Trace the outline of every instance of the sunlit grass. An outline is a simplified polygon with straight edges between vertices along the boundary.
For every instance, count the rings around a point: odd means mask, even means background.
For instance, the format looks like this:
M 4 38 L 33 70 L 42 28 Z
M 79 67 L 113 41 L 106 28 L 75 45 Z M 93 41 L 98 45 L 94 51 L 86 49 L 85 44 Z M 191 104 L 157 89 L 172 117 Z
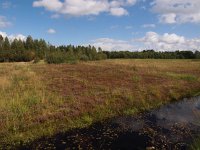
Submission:
M 167 71 L 166 76 L 176 79 L 184 80 L 189 81 L 196 81 L 199 79 L 195 76 L 190 74 L 184 74 L 172 73 L 168 72 Z
M 33 125 L 40 124 L 38 117 L 44 117 L 49 115 L 55 108 L 60 106 L 58 105 L 63 105 L 64 101 L 62 97 L 56 96 L 50 92 L 46 91 L 45 87 L 38 76 L 32 71 L 30 65 L 26 64 L 19 65 L 17 64 L 8 64 L 4 69 L 4 74 L 0 75 L 5 78 L 3 80 L 5 84 L 1 85 L 0 90 L 0 113 L 1 117 L 0 120 L 1 128 L 0 132 L 1 138 L 12 137 L 19 136 L 23 138 L 23 132 L 25 131 Z M 4 64 L 1 64 L 1 69 Z M 36 133 L 31 133 L 34 134 Z
M 71 128 L 88 126 L 94 122 L 119 115 L 132 115 L 142 111 L 148 110 L 181 98 L 187 96 L 191 96 L 199 94 L 200 90 L 200 62 L 188 60 L 104 60 L 106 61 L 88 62 L 71 65 L 67 64 L 59 65 L 49 65 L 42 63 L 35 64 L 27 63 L 22 63 L 0 64 L 0 144 L 11 144 L 11 145 L 28 142 L 43 136 L 49 136 L 59 132 L 65 131 Z

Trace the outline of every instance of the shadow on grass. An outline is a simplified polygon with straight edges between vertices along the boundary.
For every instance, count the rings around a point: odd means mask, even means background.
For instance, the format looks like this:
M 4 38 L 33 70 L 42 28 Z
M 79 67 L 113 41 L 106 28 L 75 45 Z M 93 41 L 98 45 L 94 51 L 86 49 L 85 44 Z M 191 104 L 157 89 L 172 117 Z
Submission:
M 51 137 L 44 137 L 35 141 L 31 144 L 24 146 L 18 148 L 23 149 L 78 149 L 143 149 L 188 149 L 193 141 L 200 133 L 200 125 L 198 121 L 200 120 L 200 97 L 196 97 L 189 99 L 185 99 L 182 101 L 167 105 L 163 106 L 158 109 L 135 116 L 124 116 L 113 118 L 103 122 L 99 122 L 94 124 L 87 128 L 79 129 L 75 129 L 64 133 L 60 133 L 55 135 Z

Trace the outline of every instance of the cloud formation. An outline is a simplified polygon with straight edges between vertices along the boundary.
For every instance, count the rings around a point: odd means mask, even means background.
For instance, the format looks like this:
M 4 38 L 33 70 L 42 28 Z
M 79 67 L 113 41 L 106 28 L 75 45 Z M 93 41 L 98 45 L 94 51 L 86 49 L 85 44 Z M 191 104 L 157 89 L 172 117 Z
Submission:
M 96 47 L 100 47 L 104 50 L 111 51 L 118 51 L 123 50 L 121 51 L 127 50 L 131 51 L 135 49 L 135 48 L 132 44 L 131 42 L 122 40 L 118 40 L 109 38 L 101 38 L 94 40 L 89 44 Z
M 6 1 L 2 3 L 1 6 L 3 9 L 7 9 L 11 8 L 12 4 L 11 2 L 7 1 Z
M 11 26 L 11 22 L 9 22 L 5 16 L 0 16 L 0 28 L 5 28 Z
M 195 50 L 199 49 L 200 45 L 200 38 L 198 38 L 188 39 L 183 36 L 180 36 L 176 34 L 172 33 L 173 34 L 166 33 L 162 35 L 157 34 L 159 33 L 153 32 L 147 32 L 145 36 L 139 39 L 133 39 L 134 42 L 142 42 L 145 46 L 147 48 L 162 51 L 168 50 L 166 51 L 184 50 Z
M 46 10 L 51 11 L 57 14 L 61 14 L 71 16 L 79 16 L 94 15 L 98 15 L 101 13 L 106 12 L 112 14 L 110 15 L 119 16 L 128 15 L 128 11 L 125 8 L 125 7 L 134 5 L 135 4 L 137 0 L 111 0 L 113 1 L 107 0 L 66 0 L 63 2 L 59 0 L 38 0 L 33 2 L 33 7 L 44 7 Z
M 118 40 L 110 38 L 101 38 L 91 41 L 90 45 L 97 47 L 101 47 L 103 50 L 112 51 L 127 51 L 125 50 L 134 51 L 139 51 L 147 49 L 153 49 L 157 51 L 167 51 L 186 50 L 199 50 L 200 46 L 200 38 L 195 38 L 189 39 L 183 36 L 178 35 L 174 33 L 170 34 L 169 33 L 165 33 L 161 35 L 155 32 L 147 32 L 144 37 L 138 38 L 133 39 L 128 41 L 122 40 Z
M 200 23 L 200 1 L 198 0 L 153 0 L 153 2 L 151 3 L 153 11 L 159 14 L 159 19 L 161 23 L 173 24 L 176 23 L 188 23 L 186 22 L 195 23 Z
M 12 41 L 15 39 L 21 40 L 24 41 L 26 40 L 26 36 L 22 34 L 13 34 L 9 35 L 5 32 L 0 31 L 0 35 L 4 36 L 3 37 L 3 38 L 8 37 L 9 40 Z
M 51 28 L 47 30 L 47 33 L 51 34 L 55 34 L 56 32 L 56 30 Z

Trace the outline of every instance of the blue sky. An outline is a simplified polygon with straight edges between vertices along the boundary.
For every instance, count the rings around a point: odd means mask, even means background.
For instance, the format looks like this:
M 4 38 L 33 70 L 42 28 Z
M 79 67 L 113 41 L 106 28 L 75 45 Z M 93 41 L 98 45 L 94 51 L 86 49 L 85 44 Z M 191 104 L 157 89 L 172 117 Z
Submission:
M 17 0 L 13 1 L 9 0 L 0 0 L 0 34 L 7 36 L 11 39 L 17 38 L 24 39 L 29 35 L 33 36 L 33 38 L 42 38 L 51 43 L 57 45 L 66 45 L 70 44 L 79 45 L 86 45 L 90 44 L 97 47 L 99 46 L 106 50 L 140 50 L 145 49 L 166 50 L 179 50 L 192 49 L 190 50 L 200 49 L 200 4 L 199 0 L 134 0 Z

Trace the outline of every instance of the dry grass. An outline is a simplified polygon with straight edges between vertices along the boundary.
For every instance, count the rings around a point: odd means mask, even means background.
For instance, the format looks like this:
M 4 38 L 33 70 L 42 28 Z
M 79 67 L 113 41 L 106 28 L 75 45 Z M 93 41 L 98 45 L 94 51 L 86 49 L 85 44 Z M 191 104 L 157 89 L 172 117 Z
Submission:
M 19 141 L 27 142 L 36 138 L 53 134 L 57 132 L 68 130 L 70 128 L 86 126 L 96 121 L 122 114 L 132 114 L 157 107 L 173 100 L 177 100 L 183 97 L 199 94 L 200 90 L 200 61 L 186 60 L 107 60 L 84 63 L 73 65 L 66 64 L 58 65 L 36 64 L 36 65 L 26 63 L 0 64 L 0 128 L 0 145 L 5 143 L 18 144 Z

